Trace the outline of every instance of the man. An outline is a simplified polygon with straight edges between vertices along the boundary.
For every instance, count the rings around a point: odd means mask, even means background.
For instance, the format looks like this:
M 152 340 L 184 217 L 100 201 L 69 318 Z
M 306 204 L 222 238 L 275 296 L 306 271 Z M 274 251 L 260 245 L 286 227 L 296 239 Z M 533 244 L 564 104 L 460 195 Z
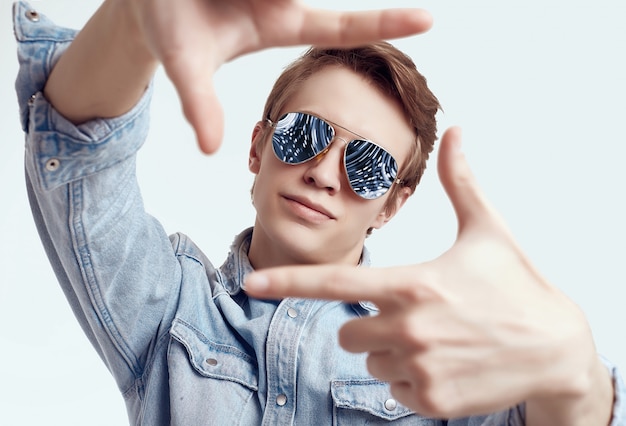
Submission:
M 146 98 L 143 94 L 157 65 L 162 62 L 179 91 L 186 116 L 197 131 L 199 143 L 207 153 L 216 149 L 221 138 L 220 115 L 207 73 L 237 55 L 266 46 L 292 43 L 359 44 L 375 38 L 399 36 L 426 29 L 430 23 L 419 14 L 335 15 L 309 11 L 295 4 L 256 2 L 218 7 L 202 1 L 172 4 L 107 1 L 59 59 L 72 35 L 50 27 L 24 6 L 16 10 L 23 21 L 17 33 L 40 42 L 22 46 L 22 59 L 28 59 L 18 84 L 27 134 L 27 167 L 34 214 L 54 268 L 83 327 L 113 373 L 125 397 L 132 423 L 156 424 L 319 423 L 321 417 L 350 424 L 391 420 L 401 423 L 439 424 L 439 420 L 417 417 L 395 403 L 384 384 L 368 377 L 359 359 L 336 350 L 332 336 L 340 320 L 367 314 L 368 303 L 349 305 L 291 300 L 264 303 L 248 298 L 238 287 L 249 268 L 302 263 L 367 263 L 362 244 L 369 229 L 383 227 L 410 193 L 402 174 L 409 160 L 416 127 L 392 97 L 344 67 L 327 66 L 304 81 L 277 114 L 267 114 L 255 129 L 250 154 L 250 168 L 257 176 L 253 197 L 258 213 L 254 231 L 241 236 L 224 268 L 216 271 L 186 236 L 174 236 L 170 245 L 157 223 L 143 213 L 134 178 L 134 153 L 145 132 Z M 593 370 L 594 383 L 602 385 L 588 420 L 607 419 L 612 391 L 608 377 Z M 522 421 L 523 407 L 493 406 L 502 411 L 487 417 L 463 418 L 449 423 Z M 364 148 L 375 154 L 381 165 L 370 171 L 359 159 Z M 320 146 L 302 155 L 296 142 L 307 137 Z M 343 21 L 353 24 L 334 33 L 323 30 Z M 52 72 L 41 59 L 48 50 L 52 56 Z M 218 118 L 211 128 L 205 124 L 208 116 Z M 24 94 L 34 95 L 27 106 Z M 57 112 L 77 126 L 69 125 Z M 100 117 L 117 117 L 103 122 Z

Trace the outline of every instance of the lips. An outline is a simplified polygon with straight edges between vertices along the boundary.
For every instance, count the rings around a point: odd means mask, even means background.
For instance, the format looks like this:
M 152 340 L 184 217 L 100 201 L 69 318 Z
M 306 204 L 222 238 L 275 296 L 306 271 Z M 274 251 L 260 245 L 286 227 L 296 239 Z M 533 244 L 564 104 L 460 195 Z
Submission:
M 305 212 L 314 215 L 323 215 L 330 219 L 334 220 L 335 216 L 329 211 L 321 205 L 314 202 L 304 197 L 294 196 L 289 196 L 285 195 L 284 197 L 287 201 L 293 203 L 301 205 L 295 207 L 301 210 L 309 210 L 313 212 Z

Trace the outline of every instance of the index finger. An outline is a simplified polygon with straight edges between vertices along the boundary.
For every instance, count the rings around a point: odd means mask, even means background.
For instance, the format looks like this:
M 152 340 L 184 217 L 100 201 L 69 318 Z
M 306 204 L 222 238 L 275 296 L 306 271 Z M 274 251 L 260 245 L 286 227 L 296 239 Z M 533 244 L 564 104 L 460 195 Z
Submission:
M 341 265 L 319 265 L 315 266 L 293 266 L 273 268 L 254 272 L 248 275 L 245 280 L 245 290 L 249 295 L 260 298 L 274 298 L 295 297 L 345 301 L 351 303 L 356 303 L 360 301 L 370 301 L 381 307 L 390 303 L 392 298 L 398 298 L 398 289 L 409 281 L 410 276 L 407 267 L 385 268 L 371 268 L 353 267 Z

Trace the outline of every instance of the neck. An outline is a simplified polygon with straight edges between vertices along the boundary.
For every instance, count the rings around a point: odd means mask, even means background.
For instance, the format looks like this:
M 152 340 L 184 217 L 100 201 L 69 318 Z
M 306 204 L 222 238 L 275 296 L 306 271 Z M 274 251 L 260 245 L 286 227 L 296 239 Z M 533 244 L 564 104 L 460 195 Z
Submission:
M 363 250 L 363 242 L 348 252 L 338 253 L 331 247 L 317 247 L 313 245 L 307 246 L 297 239 L 285 238 L 281 239 L 280 236 L 273 238 L 267 235 L 257 221 L 252 234 L 248 256 L 250 263 L 254 269 L 260 269 L 283 266 L 298 265 L 339 264 L 351 265 L 355 266 L 360 264 Z

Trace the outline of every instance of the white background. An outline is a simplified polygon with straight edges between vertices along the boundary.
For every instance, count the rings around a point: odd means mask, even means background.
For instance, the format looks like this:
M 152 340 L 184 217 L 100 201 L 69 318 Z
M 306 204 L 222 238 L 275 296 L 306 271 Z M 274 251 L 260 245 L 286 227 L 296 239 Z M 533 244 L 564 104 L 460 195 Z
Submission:
M 429 34 L 395 42 L 413 58 L 446 110 L 438 116 L 440 133 L 452 124 L 464 127 L 464 150 L 486 193 L 504 216 L 523 247 L 540 270 L 585 310 L 600 352 L 626 369 L 624 326 L 626 211 L 624 188 L 626 181 L 626 138 L 623 124 L 626 116 L 626 4 L 623 0 L 502 2 L 494 0 L 472 1 L 324 1 L 315 2 L 316 7 L 367 9 L 388 6 L 420 6 L 432 11 L 436 22 Z M 126 425 L 125 406 L 111 377 L 78 327 L 50 269 L 30 217 L 22 171 L 23 142 L 13 84 L 17 69 L 9 0 L 0 1 L 0 425 Z M 148 210 L 161 219 L 168 232 L 181 231 L 191 235 L 214 261 L 220 264 L 234 235 L 254 221 L 248 193 L 252 178 L 247 169 L 247 151 L 253 124 L 260 118 L 265 97 L 280 70 L 305 48 L 301 47 L 257 53 L 224 66 L 216 77 L 226 114 L 225 144 L 218 154 L 210 158 L 199 154 L 189 127 L 181 118 L 177 97 L 160 71 L 153 107 L 153 124 L 149 141 L 140 154 L 139 171 Z M 377 266 L 420 262 L 436 257 L 453 243 L 456 230 L 455 218 L 437 179 L 433 161 L 417 191 L 394 220 L 367 241 Z M 79 29 L 100 2 L 91 0 L 41 0 L 31 4 L 61 25 Z

